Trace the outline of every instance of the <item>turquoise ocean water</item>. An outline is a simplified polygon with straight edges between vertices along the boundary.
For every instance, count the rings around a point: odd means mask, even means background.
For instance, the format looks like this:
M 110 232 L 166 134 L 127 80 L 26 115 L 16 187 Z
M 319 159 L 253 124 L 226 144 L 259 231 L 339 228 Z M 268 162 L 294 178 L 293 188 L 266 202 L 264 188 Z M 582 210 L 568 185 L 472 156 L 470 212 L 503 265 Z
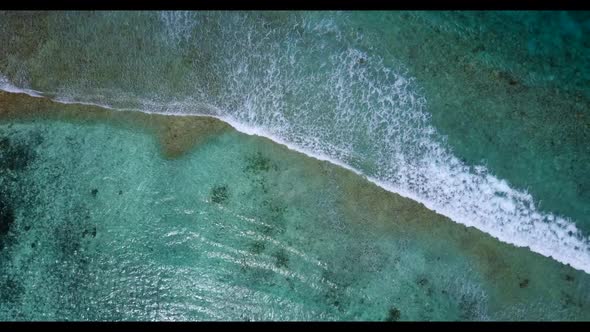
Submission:
M 0 119 L 0 316 L 4 320 L 136 320 L 466 320 L 507 319 L 588 320 L 590 295 L 590 213 L 588 80 L 590 16 L 585 13 L 551 12 L 78 12 L 22 13 L 0 13 Z M 203 121 L 187 115 L 209 115 L 233 126 L 206 135 L 186 124 Z M 84 114 L 106 110 L 110 116 L 91 122 Z M 138 125 L 116 125 L 122 116 Z

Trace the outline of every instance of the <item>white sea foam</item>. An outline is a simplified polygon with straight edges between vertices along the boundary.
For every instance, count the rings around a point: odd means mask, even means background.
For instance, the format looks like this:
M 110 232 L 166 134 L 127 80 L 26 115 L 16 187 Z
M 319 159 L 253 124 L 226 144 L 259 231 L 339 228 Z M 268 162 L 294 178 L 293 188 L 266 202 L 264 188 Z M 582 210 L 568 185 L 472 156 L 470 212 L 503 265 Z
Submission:
M 33 97 L 42 97 L 42 93 L 38 91 L 30 89 L 22 88 L 17 87 L 10 82 L 6 77 L 0 74 L 0 89 L 7 92 L 16 93 L 23 93 Z
M 433 168 L 423 175 L 438 177 L 439 187 L 433 187 L 424 195 L 373 177 L 367 177 L 363 172 L 327 155 L 291 144 L 280 137 L 275 136 L 260 128 L 253 128 L 226 117 L 219 117 L 237 130 L 247 134 L 265 137 L 296 151 L 317 159 L 329 162 L 352 171 L 384 189 L 422 203 L 428 208 L 466 226 L 473 227 L 491 235 L 501 241 L 521 247 L 527 247 L 533 251 L 584 271 L 590 273 L 588 241 L 583 236 L 572 221 L 552 214 L 542 214 L 536 210 L 531 196 L 527 193 L 510 188 L 505 181 L 488 174 L 487 170 L 481 168 L 479 174 L 471 174 L 465 171 L 460 173 L 448 167 L 442 167 L 432 164 Z M 436 189 L 449 185 L 457 185 L 456 178 L 465 180 L 467 184 L 453 190 L 449 200 L 448 196 L 436 197 Z
M 130 107 L 112 100 L 108 101 L 110 108 L 168 114 L 212 116 L 228 123 L 241 132 L 265 137 L 309 156 L 347 168 L 385 189 L 417 201 L 459 223 L 479 229 L 504 242 L 523 247 L 581 270 L 590 273 L 590 239 L 580 231 L 571 219 L 538 210 L 532 196 L 524 190 L 514 188 L 505 180 L 497 178 L 483 165 L 468 165 L 455 156 L 430 122 L 426 101 L 418 92 L 419 86 L 403 69 L 385 65 L 382 58 L 370 50 L 354 46 L 363 37 L 358 32 L 344 33 L 335 20 L 302 18 L 290 23 L 277 20 L 268 25 L 261 19 L 251 20 L 246 14 L 226 15 L 216 24 L 213 32 L 196 23 L 187 28 L 188 13 L 175 18 L 173 12 L 162 15 L 164 36 L 174 41 L 173 45 L 194 43 L 216 53 L 207 67 L 216 76 L 204 76 L 196 73 L 194 78 L 209 77 L 209 81 L 197 83 L 195 96 L 180 100 L 157 96 L 141 96 L 140 107 Z M 91 98 L 83 91 L 70 91 L 61 102 L 107 103 L 99 98 Z M 5 80 L 1 86 L 6 91 L 23 92 Z M 129 91 L 116 91 L 123 95 Z
M 79 103 L 68 99 L 65 103 L 91 105 L 122 111 L 134 111 L 175 116 L 202 116 L 216 118 L 227 123 L 244 134 L 264 137 L 310 157 L 337 165 L 364 177 L 369 181 L 386 190 L 414 200 L 423 204 L 428 208 L 466 226 L 473 227 L 491 235 L 501 241 L 521 247 L 528 247 L 533 251 L 589 273 L 590 269 L 588 250 L 588 240 L 584 238 L 572 221 L 552 214 L 542 214 L 535 209 L 533 199 L 528 193 L 512 189 L 504 181 L 490 175 L 486 169 L 480 166 L 477 174 L 471 174 L 464 168 L 462 173 L 434 162 L 424 176 L 436 176 L 439 186 L 451 188 L 456 185 L 460 188 L 451 189 L 438 200 L 436 196 L 436 187 L 430 188 L 426 195 L 414 192 L 404 187 L 369 176 L 339 160 L 327 155 L 290 142 L 261 127 L 253 127 L 230 116 L 222 116 L 207 114 L 196 114 L 161 112 L 137 109 L 118 109 L 94 103 Z M 25 93 L 20 89 L 5 89 L 2 85 L 1 89 L 8 92 Z

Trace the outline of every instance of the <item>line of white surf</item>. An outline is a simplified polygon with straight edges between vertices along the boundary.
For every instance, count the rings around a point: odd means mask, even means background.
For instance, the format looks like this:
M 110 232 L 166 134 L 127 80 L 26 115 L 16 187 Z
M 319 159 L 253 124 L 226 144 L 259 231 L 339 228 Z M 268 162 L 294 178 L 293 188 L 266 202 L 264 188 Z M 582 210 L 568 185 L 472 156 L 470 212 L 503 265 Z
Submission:
M 293 150 L 315 159 L 328 162 L 351 171 L 378 186 L 386 190 L 421 203 L 427 208 L 463 225 L 476 228 L 503 242 L 520 247 L 525 247 L 534 252 L 571 266 L 590 274 L 590 247 L 588 239 L 576 237 L 570 234 L 580 234 L 573 222 L 563 218 L 545 214 L 544 218 L 553 222 L 540 222 L 534 223 L 534 232 L 527 233 L 528 237 L 522 237 L 523 230 L 517 229 L 508 229 L 498 228 L 496 224 L 484 223 L 479 223 L 475 220 L 471 220 L 469 214 L 456 211 L 433 200 L 426 199 L 415 193 L 376 178 L 368 176 L 361 171 L 327 155 L 291 143 L 279 136 L 273 134 L 263 128 L 259 128 L 247 125 L 228 115 L 219 115 L 199 113 L 194 114 L 163 112 L 154 112 L 142 109 L 126 109 L 93 103 L 82 102 L 60 98 L 51 98 L 38 91 L 27 89 L 18 88 L 0 76 L 0 89 L 12 93 L 23 93 L 32 97 L 46 98 L 59 103 L 68 104 L 91 105 L 118 111 L 132 111 L 173 116 L 198 116 L 215 118 L 228 124 L 241 133 L 264 137 Z M 488 174 L 486 179 L 500 187 L 509 189 L 505 182 Z M 200 105 L 216 114 L 228 114 L 210 105 Z M 540 219 L 543 217 L 535 211 L 536 219 Z

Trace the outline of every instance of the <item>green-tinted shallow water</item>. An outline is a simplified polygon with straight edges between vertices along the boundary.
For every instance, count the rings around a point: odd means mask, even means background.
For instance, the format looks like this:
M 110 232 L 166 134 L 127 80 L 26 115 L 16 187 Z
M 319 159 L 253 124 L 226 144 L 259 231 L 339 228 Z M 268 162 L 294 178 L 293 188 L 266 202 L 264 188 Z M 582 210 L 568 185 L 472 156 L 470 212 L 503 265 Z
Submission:
M 583 12 L 103 12 L 0 13 L 0 89 L 7 91 L 24 91 L 61 101 L 0 92 L 0 320 L 590 320 L 590 181 L 590 101 L 590 16 Z M 213 115 L 243 131 L 262 134 L 307 154 L 326 157 L 359 173 L 305 156 L 263 137 L 246 135 L 213 118 L 148 115 L 142 112 Z M 71 102 L 95 103 L 134 112 L 111 110 Z M 390 192 L 364 179 L 365 175 Z
M 0 186 L 3 225 L 7 225 L 0 238 L 4 246 L 0 254 L 1 320 L 464 320 L 515 319 L 571 320 L 588 319 L 590 276 L 522 248 L 514 248 L 472 228 L 462 227 L 410 200 L 385 191 L 346 170 L 293 152 L 264 138 L 244 135 L 232 130 L 217 134 L 176 160 L 164 158 L 154 137 L 140 130 L 107 124 L 34 120 L 0 124 L 3 160 Z

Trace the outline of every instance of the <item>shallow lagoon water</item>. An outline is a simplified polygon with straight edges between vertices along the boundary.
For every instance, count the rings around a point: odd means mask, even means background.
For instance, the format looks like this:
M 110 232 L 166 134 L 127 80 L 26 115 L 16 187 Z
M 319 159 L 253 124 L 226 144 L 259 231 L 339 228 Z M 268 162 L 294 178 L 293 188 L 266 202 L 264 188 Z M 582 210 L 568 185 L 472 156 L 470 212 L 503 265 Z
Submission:
M 0 84 L 3 90 L 49 97 L 62 103 L 5 92 L 0 97 L 2 190 L 0 203 L 2 258 L 2 314 L 5 319 L 277 319 L 380 320 L 587 319 L 588 272 L 588 145 L 587 16 L 570 13 L 272 13 L 5 13 L 0 13 Z M 267 136 L 294 149 L 354 169 L 356 173 L 308 157 L 260 137 L 250 137 L 211 117 L 149 115 L 139 112 L 213 115 L 243 131 Z
M 587 82 L 588 43 L 586 17 L 569 13 L 387 12 L 365 13 L 343 12 L 189 12 L 9 13 L 1 14 L 0 25 L 3 47 L 0 68 L 2 88 L 43 95 L 65 102 L 83 102 L 143 112 L 214 115 L 244 131 L 269 137 L 294 149 L 338 163 L 372 179 L 382 187 L 415 200 L 461 224 L 475 227 L 503 241 L 530 250 L 590 272 L 590 240 L 587 233 L 587 193 L 588 151 Z
M 3 320 L 389 320 L 588 319 L 590 276 L 523 248 L 515 248 L 473 228 L 461 226 L 411 200 L 386 191 L 345 169 L 297 153 L 264 138 L 245 135 L 227 127 L 203 139 L 195 138 L 196 146 L 171 159 L 149 127 L 139 128 L 138 123 L 164 122 L 166 117 L 136 113 L 114 113 L 98 122 L 89 120 L 88 114 L 96 113 L 98 108 L 76 105 L 61 105 L 39 98 L 3 93 L 3 109 L 21 110 L 20 114 L 39 113 L 52 120 L 12 118 L 1 124 L 3 168 L 0 185 L 4 207 L 13 217 L 2 237 L 2 297 L 0 313 Z M 119 121 L 118 116 L 135 116 L 135 121 Z

